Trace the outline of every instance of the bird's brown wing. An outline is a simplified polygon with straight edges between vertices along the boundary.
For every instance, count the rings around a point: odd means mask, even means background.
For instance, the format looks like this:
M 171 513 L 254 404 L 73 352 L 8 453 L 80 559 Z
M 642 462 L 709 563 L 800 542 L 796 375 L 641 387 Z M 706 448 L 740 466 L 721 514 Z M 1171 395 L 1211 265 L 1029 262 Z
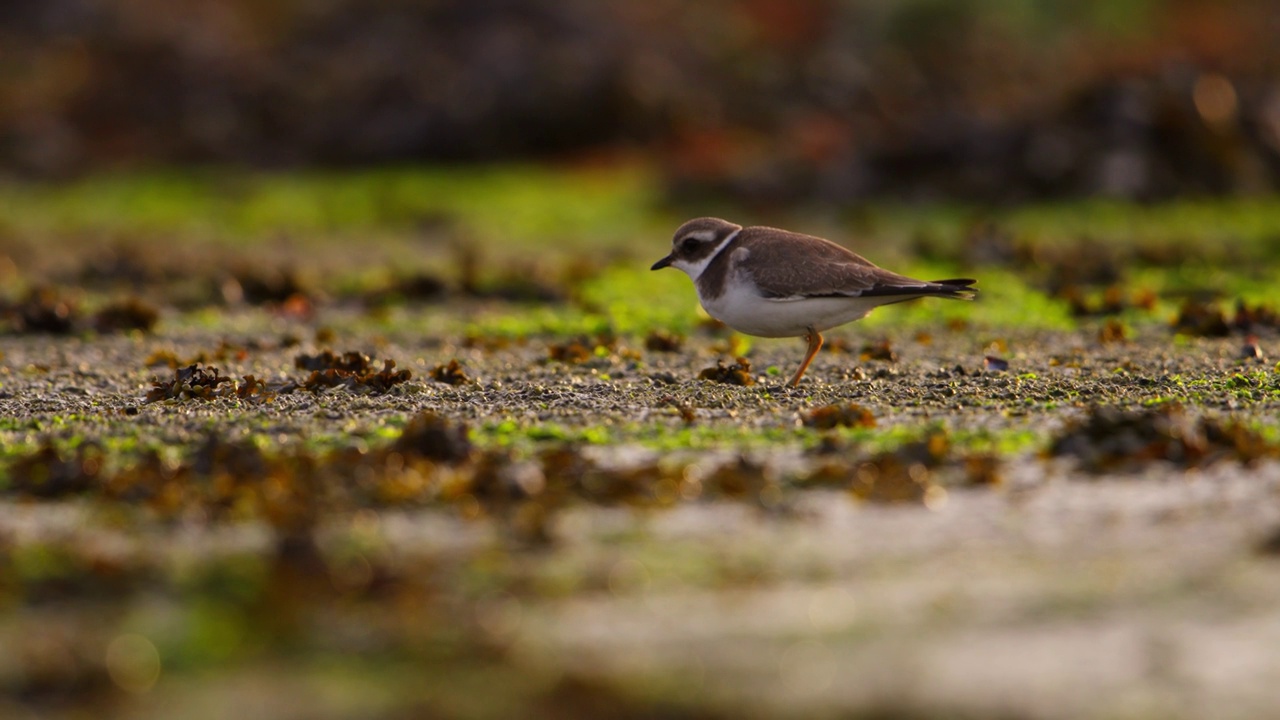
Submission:
M 749 274 L 765 297 L 777 299 L 831 296 L 863 297 L 881 295 L 911 295 L 932 294 L 935 284 L 906 277 L 883 269 L 841 246 L 820 238 L 767 228 L 750 238 L 750 249 L 742 247 L 734 251 L 739 269 Z M 758 229 L 749 227 L 744 233 Z

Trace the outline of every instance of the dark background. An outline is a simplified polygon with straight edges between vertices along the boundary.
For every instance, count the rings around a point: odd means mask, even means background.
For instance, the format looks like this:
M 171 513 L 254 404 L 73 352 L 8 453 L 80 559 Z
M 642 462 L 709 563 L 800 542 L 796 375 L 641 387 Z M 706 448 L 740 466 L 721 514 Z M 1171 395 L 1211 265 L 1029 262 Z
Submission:
M 655 160 L 673 191 L 775 201 L 880 197 L 1014 201 L 1088 194 L 1151 200 L 1178 195 L 1267 193 L 1280 181 L 1280 4 L 1260 0 L 975 1 L 603 0 L 7 0 L 0 5 L 0 171 L 12 177 L 58 179 L 109 169 L 196 164 L 270 169 L 519 160 L 578 162 Z

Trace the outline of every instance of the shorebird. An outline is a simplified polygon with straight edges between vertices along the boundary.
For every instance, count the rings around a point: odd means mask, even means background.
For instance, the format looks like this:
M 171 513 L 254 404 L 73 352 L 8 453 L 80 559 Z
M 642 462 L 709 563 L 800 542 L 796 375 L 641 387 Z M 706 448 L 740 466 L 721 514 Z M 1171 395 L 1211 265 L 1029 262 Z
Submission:
M 743 227 L 719 218 L 703 217 L 685 222 L 674 234 L 671 253 L 653 264 L 651 270 L 673 267 L 685 272 L 694 282 L 701 306 L 713 317 L 737 331 L 759 337 L 803 337 L 809 342 L 806 357 L 788 384 L 795 388 L 823 343 L 822 331 L 862 318 L 878 306 L 925 297 L 972 299 L 977 292 L 974 279 L 917 280 L 885 270 L 846 248 L 822 238 L 764 226 Z

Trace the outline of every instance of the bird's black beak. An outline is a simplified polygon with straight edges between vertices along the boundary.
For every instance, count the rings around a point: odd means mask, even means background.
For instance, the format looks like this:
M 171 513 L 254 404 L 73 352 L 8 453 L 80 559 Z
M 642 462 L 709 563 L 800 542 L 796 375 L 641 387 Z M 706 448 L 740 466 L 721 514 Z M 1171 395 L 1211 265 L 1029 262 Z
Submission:
M 672 255 L 669 255 L 656 262 L 651 266 L 651 270 L 657 270 L 665 268 L 671 265 L 673 260 Z

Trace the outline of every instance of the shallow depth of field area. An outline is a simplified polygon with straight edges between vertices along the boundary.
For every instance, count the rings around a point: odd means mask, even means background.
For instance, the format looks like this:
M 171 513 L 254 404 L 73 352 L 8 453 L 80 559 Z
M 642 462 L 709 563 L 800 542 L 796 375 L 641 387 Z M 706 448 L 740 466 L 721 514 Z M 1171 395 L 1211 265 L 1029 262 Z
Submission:
M 16 100 L 0 117 L 0 717 L 26 718 L 811 717 L 898 718 L 1256 718 L 1277 706 L 1280 536 L 1280 121 L 1278 84 L 1258 28 L 1278 18 L 1264 3 L 985 4 L 716 2 L 694 12 L 674 4 L 550 3 L 540 10 L 346 1 L 309 14 L 200 3 L 182 23 L 145 3 L 99 3 L 93 13 L 19 8 L 0 20 L 31 80 L 0 76 Z M 650 270 L 682 221 L 702 214 L 823 235 L 907 276 L 978 278 L 976 301 L 899 303 L 832 332 L 798 388 L 785 386 L 804 354 L 804 340 L 745 337 L 706 316 L 685 274 Z M 714 20 L 710 43 L 686 42 Z

